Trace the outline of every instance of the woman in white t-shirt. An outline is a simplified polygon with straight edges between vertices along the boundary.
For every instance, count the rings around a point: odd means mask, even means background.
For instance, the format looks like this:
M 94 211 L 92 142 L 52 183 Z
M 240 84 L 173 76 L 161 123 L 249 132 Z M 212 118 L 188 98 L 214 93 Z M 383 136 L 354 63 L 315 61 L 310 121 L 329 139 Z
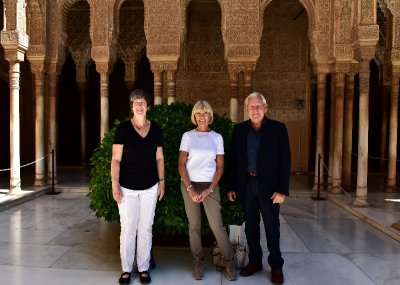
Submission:
M 225 277 L 231 281 L 236 280 L 237 276 L 234 267 L 232 247 L 229 240 L 226 229 L 223 224 L 220 208 L 220 193 L 218 183 L 222 176 L 224 168 L 224 150 L 223 139 L 221 135 L 211 130 L 209 126 L 213 121 L 213 112 L 211 106 L 205 101 L 200 100 L 194 106 L 192 110 L 191 119 L 196 128 L 184 133 L 181 141 L 178 167 L 181 178 L 181 190 L 189 223 L 189 235 L 191 251 L 193 256 L 194 263 L 193 278 L 197 280 L 203 279 L 204 275 L 204 258 L 201 240 L 201 212 L 200 205 L 203 204 L 208 221 L 212 231 L 216 239 L 218 247 L 224 259 L 224 268 L 219 268 L 225 272 Z

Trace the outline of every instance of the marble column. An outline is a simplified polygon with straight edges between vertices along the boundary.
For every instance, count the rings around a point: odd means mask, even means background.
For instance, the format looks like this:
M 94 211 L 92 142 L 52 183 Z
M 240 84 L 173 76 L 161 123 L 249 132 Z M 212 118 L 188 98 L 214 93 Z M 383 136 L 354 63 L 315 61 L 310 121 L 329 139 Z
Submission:
M 55 162 L 57 161 L 57 147 L 56 143 L 57 133 L 56 110 L 57 100 L 57 91 L 58 77 L 60 69 L 58 63 L 55 61 L 51 61 L 46 69 L 48 76 L 48 121 L 47 155 L 48 153 L 47 168 L 48 172 L 47 179 L 48 179 L 47 184 L 52 184 L 53 180 L 56 185 L 57 183 L 57 165 L 54 163 L 54 169 L 53 168 L 53 160 L 52 153 L 54 149 L 54 162 Z
M 396 192 L 396 171 L 397 149 L 397 143 L 398 121 L 398 108 L 399 86 L 399 79 L 400 73 L 392 73 L 391 89 L 390 104 L 390 115 L 389 136 L 388 169 L 388 175 L 386 185 L 386 192 Z
M 230 102 L 230 119 L 234 122 L 238 122 L 238 104 L 239 84 L 239 79 L 238 72 L 232 70 L 229 74 L 229 82 Z
M 86 166 L 87 164 L 87 158 L 86 147 L 87 143 L 86 134 L 86 94 L 85 92 L 86 82 L 79 81 L 77 84 L 80 96 L 80 123 L 81 143 L 81 166 Z
M 21 187 L 20 164 L 20 95 L 20 62 L 23 61 L 23 56 L 19 55 L 15 56 L 16 51 L 11 52 L 5 51 L 6 55 L 5 56 L 9 63 L 10 91 L 10 194 L 15 195 L 21 195 Z M 9 56 L 8 53 L 13 54 L 12 56 Z
M 100 77 L 100 137 L 101 141 L 104 137 L 104 135 L 109 129 L 109 84 L 108 71 L 109 73 L 108 66 L 108 62 L 106 63 L 96 63 L 96 69 L 98 73 L 99 71 Z
M 35 175 L 34 186 L 42 186 L 46 185 L 45 174 L 45 159 L 42 158 L 45 156 L 44 137 L 44 62 L 35 62 L 31 61 L 31 69 L 33 74 L 34 80 L 35 104 L 35 160 L 37 161 L 35 164 Z
M 382 96 L 383 94 L 382 103 L 382 115 L 381 132 L 380 153 L 380 167 L 381 171 L 384 171 L 387 162 L 386 159 L 387 148 L 388 126 L 388 118 L 389 100 L 391 92 L 391 88 L 390 84 L 389 86 L 384 85 L 382 89 Z
M 335 139 L 334 140 L 333 164 L 332 175 L 332 188 L 330 189 L 330 193 L 341 193 L 342 171 L 342 167 L 343 159 L 342 161 L 343 153 L 343 132 L 344 102 L 344 82 L 345 74 L 342 72 L 335 72 L 335 112 L 334 135 Z
M 159 69 L 155 68 L 153 68 L 154 78 L 154 103 L 155 105 L 159 105 L 162 103 L 163 99 L 162 93 L 163 91 L 163 71 Z
M 351 186 L 351 173 L 352 151 L 352 141 L 353 119 L 353 109 L 354 87 L 354 74 L 346 74 L 345 81 L 345 88 L 344 111 L 344 125 L 343 148 L 343 163 L 342 184 L 345 189 L 349 190 Z
M 327 190 L 330 191 L 332 187 L 333 167 L 334 146 L 335 136 L 334 128 L 335 122 L 335 79 L 333 75 L 334 74 L 331 74 L 330 91 L 330 115 L 329 136 L 329 154 L 328 175 L 328 185 Z
M 245 96 L 243 97 L 245 98 L 250 94 L 253 92 L 253 84 L 252 82 L 253 70 L 249 71 L 250 70 L 245 70 L 243 73 L 243 91 Z M 249 118 L 247 112 L 245 104 L 243 104 L 243 119 L 246 120 Z
M 317 73 L 317 112 L 316 135 L 316 145 L 315 166 L 315 170 L 314 185 L 313 190 L 317 192 L 318 186 L 318 156 L 321 155 L 321 161 L 319 166 L 320 168 L 320 182 L 322 186 L 324 183 L 324 169 L 323 165 L 325 157 L 324 156 L 324 143 L 325 121 L 326 95 L 326 73 Z
M 362 57 L 359 62 L 360 69 L 359 76 L 359 115 L 358 138 L 358 150 L 357 173 L 357 178 L 356 199 L 353 204 L 355 206 L 369 206 L 369 203 L 367 201 L 367 189 L 368 167 L 368 143 L 369 121 L 369 88 L 370 68 L 369 70 L 370 61 Z
M 167 103 L 170 104 L 174 102 L 175 102 L 176 92 L 176 70 L 174 69 L 167 69 L 166 73 L 167 79 Z

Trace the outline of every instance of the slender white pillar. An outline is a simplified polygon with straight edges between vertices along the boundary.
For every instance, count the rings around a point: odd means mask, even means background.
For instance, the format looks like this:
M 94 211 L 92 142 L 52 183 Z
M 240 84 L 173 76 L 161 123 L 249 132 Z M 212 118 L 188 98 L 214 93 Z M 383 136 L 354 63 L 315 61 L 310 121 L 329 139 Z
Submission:
M 19 106 L 20 76 L 20 61 L 9 61 L 10 67 L 10 134 L 10 163 L 11 167 L 10 174 L 10 188 L 11 194 L 16 195 L 20 195 L 21 193 L 20 160 L 20 110 Z
M 45 156 L 44 137 L 44 70 L 44 66 L 43 62 L 39 63 L 31 64 L 34 77 L 35 89 L 35 157 L 37 162 L 35 164 L 35 175 L 34 186 L 42 186 L 46 185 L 45 174 L 45 159 L 41 159 Z
M 316 191 L 318 188 L 318 155 L 321 155 L 320 170 L 320 182 L 323 186 L 324 182 L 324 174 L 323 176 L 324 170 L 323 166 L 324 154 L 324 145 L 325 119 L 326 97 L 326 74 L 322 73 L 318 73 L 317 76 L 317 115 L 316 138 L 316 143 L 315 166 L 315 173 L 313 190 Z
M 359 101 L 359 120 L 358 151 L 357 174 L 357 180 L 356 199 L 353 205 L 356 206 L 369 206 L 367 199 L 368 158 L 368 143 L 369 121 L 369 81 L 370 75 L 369 64 L 369 60 L 361 59 L 360 61 L 359 86 L 360 84 Z
M 388 172 L 386 192 L 396 192 L 396 172 L 397 150 L 397 143 L 398 121 L 398 108 L 399 86 L 399 73 L 393 73 L 392 76 L 391 88 L 390 105 L 390 116 L 389 137 Z

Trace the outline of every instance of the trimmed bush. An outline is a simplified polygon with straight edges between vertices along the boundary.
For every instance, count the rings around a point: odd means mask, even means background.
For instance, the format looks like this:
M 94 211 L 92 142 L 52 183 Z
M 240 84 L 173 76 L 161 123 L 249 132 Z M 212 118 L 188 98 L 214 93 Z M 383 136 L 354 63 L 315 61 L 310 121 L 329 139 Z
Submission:
M 170 237 L 181 236 L 187 233 L 188 225 L 182 196 L 180 190 L 180 177 L 177 169 L 180 141 L 184 132 L 194 128 L 194 126 L 191 122 L 190 117 L 193 105 L 182 103 L 174 103 L 169 105 L 165 104 L 152 106 L 148 112 L 148 118 L 158 123 L 162 129 L 164 142 L 165 176 L 166 190 L 165 195 L 162 201 L 158 202 L 154 221 L 153 232 L 155 236 L 166 236 Z M 100 145 L 94 152 L 90 162 L 92 166 L 89 188 L 90 207 L 95 213 L 98 218 L 103 218 L 108 221 L 119 221 L 119 217 L 118 208 L 112 196 L 111 185 L 110 168 L 112 153 L 112 146 L 116 128 L 121 121 L 116 121 L 113 128 L 106 133 Z M 214 121 L 210 128 L 222 135 L 224 139 L 225 155 L 225 173 L 220 181 L 221 193 L 222 216 L 225 224 L 230 224 L 242 219 L 243 215 L 242 211 L 238 204 L 229 202 L 226 197 L 227 176 L 230 144 L 231 140 L 231 134 L 233 125 L 232 121 L 224 117 L 214 114 Z M 208 235 L 210 232 L 206 217 L 204 215 L 202 228 L 203 234 Z

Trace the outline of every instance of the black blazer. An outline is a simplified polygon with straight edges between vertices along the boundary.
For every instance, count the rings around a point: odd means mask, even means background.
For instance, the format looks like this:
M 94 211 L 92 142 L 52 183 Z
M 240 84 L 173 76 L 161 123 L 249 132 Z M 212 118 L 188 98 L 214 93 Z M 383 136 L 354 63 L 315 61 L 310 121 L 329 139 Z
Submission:
M 269 198 L 275 191 L 285 195 L 289 195 L 289 185 L 291 158 L 290 148 L 288 134 L 286 127 L 283 123 L 269 119 L 265 117 L 262 124 L 262 134 L 259 149 L 257 163 L 257 176 L 259 187 L 259 192 Z M 230 176 L 228 189 L 237 193 L 240 199 L 244 199 L 245 187 L 247 175 L 247 136 L 250 126 L 250 119 L 236 125 L 233 130 L 232 137 L 230 159 Z

